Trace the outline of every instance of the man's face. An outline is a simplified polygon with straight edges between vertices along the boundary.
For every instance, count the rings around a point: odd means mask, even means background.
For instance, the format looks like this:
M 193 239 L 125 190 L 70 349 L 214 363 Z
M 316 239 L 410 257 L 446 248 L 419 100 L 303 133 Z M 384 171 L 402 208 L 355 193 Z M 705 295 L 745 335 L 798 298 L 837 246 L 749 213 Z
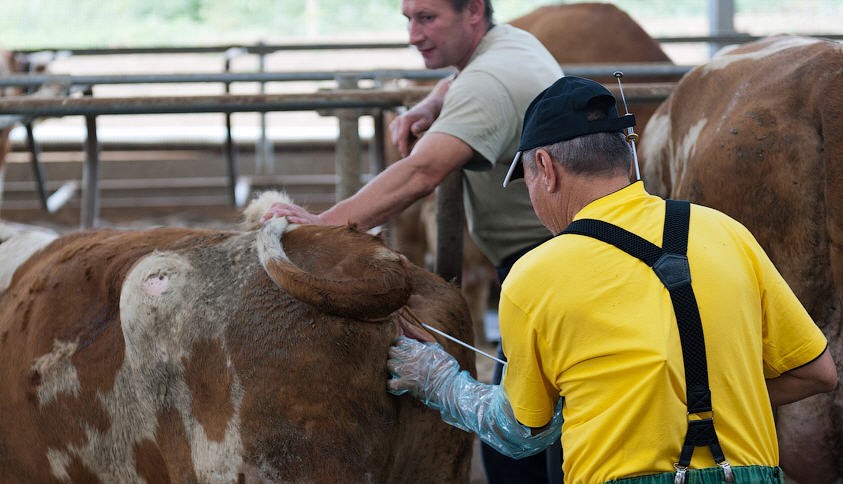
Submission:
M 462 12 L 455 12 L 448 0 L 402 0 L 402 13 L 408 20 L 409 42 L 417 48 L 423 57 L 426 67 L 430 69 L 436 69 L 454 66 L 461 70 L 468 62 L 473 47 L 472 42 L 472 33 L 468 7 Z

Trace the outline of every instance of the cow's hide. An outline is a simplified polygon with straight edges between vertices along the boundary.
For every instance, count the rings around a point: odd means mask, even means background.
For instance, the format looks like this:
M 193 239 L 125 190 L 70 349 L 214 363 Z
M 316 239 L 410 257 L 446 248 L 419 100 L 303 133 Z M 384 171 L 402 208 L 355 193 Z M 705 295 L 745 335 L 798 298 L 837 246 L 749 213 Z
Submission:
M 465 303 L 456 289 L 385 247 L 378 238 L 347 227 L 288 226 L 277 218 L 259 230 L 234 231 L 170 228 L 135 231 L 97 230 L 65 235 L 39 251 L 17 270 L 0 304 L 0 482 L 467 482 L 471 452 L 471 435 L 442 423 L 439 414 L 408 398 L 391 396 L 385 391 L 387 349 L 397 333 L 396 311 L 409 307 L 420 318 L 461 339 L 470 340 L 472 328 Z M 474 371 L 473 355 L 461 347 L 441 341 L 466 369 Z
M 836 42 L 796 36 L 774 36 L 727 50 L 687 74 L 649 122 L 640 150 L 644 164 L 645 184 L 650 192 L 679 199 L 686 199 L 722 210 L 749 227 L 819 326 L 824 330 L 839 366 L 843 357 L 841 331 L 843 292 L 843 134 L 843 46 Z M 778 409 L 778 419 L 782 464 L 786 471 L 801 482 L 829 482 L 843 476 L 843 460 L 839 450 L 843 444 L 843 396 L 839 390 L 830 395 L 821 395 Z

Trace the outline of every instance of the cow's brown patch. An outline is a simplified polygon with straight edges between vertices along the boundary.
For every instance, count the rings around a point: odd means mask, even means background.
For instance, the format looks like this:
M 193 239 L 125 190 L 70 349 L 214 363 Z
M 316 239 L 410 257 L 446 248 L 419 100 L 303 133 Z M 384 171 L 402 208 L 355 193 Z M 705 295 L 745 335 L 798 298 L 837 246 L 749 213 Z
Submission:
M 145 439 L 135 445 L 134 450 L 135 461 L 137 474 L 149 483 L 155 483 L 168 484 L 172 482 L 167 471 L 167 466 L 160 449 L 156 443 L 148 439 Z
M 94 471 L 87 466 L 77 457 L 75 456 L 71 458 L 66 470 L 70 482 L 91 484 L 102 483 L 102 480 L 98 477 Z
M 209 440 L 216 442 L 222 442 L 225 437 L 226 428 L 235 411 L 232 401 L 232 374 L 227 364 L 227 358 L 219 340 L 202 339 L 196 342 L 190 352 L 190 356 L 183 359 L 185 370 L 185 378 L 190 391 L 192 402 L 191 406 L 192 414 L 203 428 Z
M 168 469 L 168 476 L 175 482 L 197 482 L 197 477 L 192 463 L 191 452 L 181 416 L 174 408 L 161 411 L 158 415 L 157 428 L 155 435 L 155 440 L 157 444 L 157 452 L 166 457 L 166 465 Z

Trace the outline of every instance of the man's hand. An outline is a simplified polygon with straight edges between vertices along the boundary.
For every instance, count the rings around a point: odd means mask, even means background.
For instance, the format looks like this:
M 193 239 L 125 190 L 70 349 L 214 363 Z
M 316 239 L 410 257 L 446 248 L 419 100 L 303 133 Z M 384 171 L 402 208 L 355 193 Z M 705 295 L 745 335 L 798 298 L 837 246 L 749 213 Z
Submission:
M 305 209 L 297 205 L 284 203 L 276 202 L 265 212 L 261 218 L 260 223 L 262 224 L 274 217 L 286 217 L 290 223 L 316 225 L 327 225 L 319 215 L 312 214 Z
M 407 157 L 418 138 L 431 126 L 438 112 L 434 113 L 432 109 L 420 104 L 395 118 L 389 125 L 390 136 L 397 149 L 402 157 Z
M 402 157 L 408 157 L 414 144 L 431 125 L 441 112 L 445 97 L 453 80 L 453 75 L 439 80 L 430 93 L 420 102 L 403 114 L 394 119 L 390 124 L 389 129 L 391 138 Z
M 389 350 L 389 358 L 386 366 L 393 376 L 386 384 L 389 392 L 398 396 L 408 392 L 426 404 L 437 400 L 436 396 L 446 381 L 453 378 L 459 371 L 459 363 L 438 344 L 434 343 L 423 343 L 400 335 Z
M 562 421 L 560 401 L 550 422 L 535 433 L 516 419 L 510 403 L 500 385 L 488 385 L 477 382 L 467 371 L 460 371 L 458 362 L 437 343 L 423 343 L 400 335 L 390 348 L 387 366 L 393 377 L 387 383 L 388 392 L 397 395 L 410 394 L 432 409 L 439 411 L 445 422 L 467 431 L 476 433 L 483 441 L 505 455 L 515 458 L 522 458 L 539 452 L 560 438 Z

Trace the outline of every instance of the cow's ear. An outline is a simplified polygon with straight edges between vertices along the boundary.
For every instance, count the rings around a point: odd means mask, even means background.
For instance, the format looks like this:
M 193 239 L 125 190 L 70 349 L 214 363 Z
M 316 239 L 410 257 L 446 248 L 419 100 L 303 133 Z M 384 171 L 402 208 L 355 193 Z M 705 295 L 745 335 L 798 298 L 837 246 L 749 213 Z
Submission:
M 314 306 L 327 313 L 369 321 L 381 320 L 406 304 L 411 288 L 406 259 L 388 248 L 376 237 L 344 227 L 300 226 L 275 238 L 268 225 L 258 233 L 261 262 L 270 278 L 280 287 L 296 298 Z M 262 236 L 270 239 L 261 241 Z

